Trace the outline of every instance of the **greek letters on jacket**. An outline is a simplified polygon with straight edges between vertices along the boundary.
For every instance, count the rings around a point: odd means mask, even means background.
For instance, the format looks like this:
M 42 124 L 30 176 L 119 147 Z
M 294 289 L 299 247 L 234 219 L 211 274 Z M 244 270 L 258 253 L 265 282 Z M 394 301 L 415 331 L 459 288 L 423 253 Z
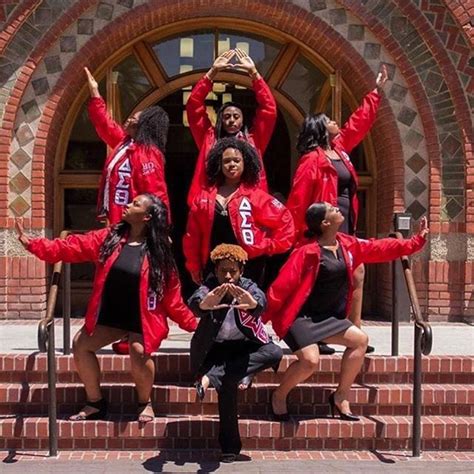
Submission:
M 285 252 L 291 248 L 294 240 L 294 225 L 292 216 L 288 209 L 276 199 L 262 190 L 249 188 L 241 185 L 237 191 L 229 201 L 227 207 L 231 224 L 237 241 L 247 252 L 250 259 L 263 255 L 272 255 Z M 195 199 L 189 212 L 186 232 L 183 241 L 183 249 L 186 260 L 186 268 L 191 272 L 201 270 L 206 264 L 210 250 L 211 233 L 214 219 L 217 191 L 215 187 L 209 191 L 203 190 Z
M 200 317 L 200 321 L 191 342 L 191 360 L 192 372 L 197 374 L 212 346 L 224 320 L 228 311 L 228 308 L 221 309 L 216 311 L 205 311 L 200 309 L 199 305 L 206 295 L 210 291 L 218 286 L 217 278 L 212 274 L 210 274 L 203 285 L 198 288 L 190 298 L 188 303 L 193 312 Z M 238 286 L 249 292 L 257 302 L 257 308 L 247 311 L 237 310 L 236 324 L 239 329 L 248 339 L 259 344 L 265 344 L 271 341 L 260 317 L 266 306 L 266 299 L 265 295 L 252 280 L 242 277 L 239 280 Z
M 96 262 L 96 270 L 92 291 L 85 317 L 85 327 L 88 334 L 92 334 L 96 326 L 104 287 L 108 275 L 113 264 L 118 257 L 127 238 L 123 239 L 103 265 L 98 261 L 101 247 L 110 230 L 106 228 L 84 234 L 73 234 L 64 239 L 31 239 L 28 250 L 41 259 L 50 263 L 61 261 L 72 263 Z M 158 301 L 155 293 L 149 291 L 149 263 L 145 255 L 142 263 L 139 289 L 142 326 L 145 352 L 149 354 L 157 350 L 162 340 L 166 338 L 169 331 L 167 316 L 178 323 L 181 328 L 187 331 L 193 331 L 197 326 L 196 318 L 184 303 L 181 296 L 181 288 L 178 276 L 174 272 L 164 288 L 162 299 Z
M 157 147 L 134 143 L 121 127 L 107 114 L 106 105 L 102 97 L 90 99 L 88 109 L 90 118 L 99 136 L 113 151 L 107 158 L 102 173 L 98 196 L 98 213 L 100 217 L 104 215 L 103 203 L 106 184 L 109 191 L 108 200 L 109 208 L 105 214 L 111 224 L 115 224 L 121 220 L 124 207 L 130 203 L 137 195 L 145 193 L 155 194 L 162 200 L 169 210 L 169 201 L 167 189 L 164 177 L 164 156 Z M 114 157 L 127 142 L 129 142 L 127 150 L 114 166 L 108 178 L 108 168 Z

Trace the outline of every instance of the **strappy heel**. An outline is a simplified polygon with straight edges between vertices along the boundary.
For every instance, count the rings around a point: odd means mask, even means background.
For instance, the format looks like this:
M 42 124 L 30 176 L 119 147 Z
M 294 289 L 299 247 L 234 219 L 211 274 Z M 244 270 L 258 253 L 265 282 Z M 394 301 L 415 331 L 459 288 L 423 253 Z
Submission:
M 138 419 L 136 420 L 140 423 L 147 423 L 153 421 L 155 417 L 155 415 L 153 411 L 152 403 L 153 402 L 149 401 L 148 402 L 138 403 L 137 412 Z M 149 407 L 150 407 L 153 413 L 153 415 L 143 414 L 143 412 Z

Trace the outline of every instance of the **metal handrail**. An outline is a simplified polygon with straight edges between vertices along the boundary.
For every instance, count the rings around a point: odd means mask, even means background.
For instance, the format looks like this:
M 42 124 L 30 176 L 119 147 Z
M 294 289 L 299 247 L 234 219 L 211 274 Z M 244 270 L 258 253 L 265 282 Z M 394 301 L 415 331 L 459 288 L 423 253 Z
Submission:
M 422 355 L 429 355 L 432 349 L 433 337 L 431 326 L 422 316 L 409 258 L 403 255 L 401 262 L 412 310 L 414 325 L 414 370 L 413 393 L 413 418 L 412 449 L 413 457 L 419 457 L 421 450 L 421 420 L 422 398 L 421 386 L 422 384 Z M 395 237 L 399 239 L 403 238 L 400 232 L 396 232 Z
M 40 321 L 38 325 L 38 344 L 40 352 L 47 352 L 48 370 L 48 386 L 49 400 L 48 407 L 49 429 L 49 456 L 56 456 L 58 451 L 57 403 L 56 392 L 56 384 L 57 380 L 55 352 L 55 338 L 54 315 L 61 276 L 63 262 L 57 262 L 54 266 L 51 281 L 51 286 L 49 291 L 45 318 Z M 70 315 L 70 265 L 65 263 L 65 275 L 63 287 L 63 315 L 64 319 L 63 323 L 65 335 L 67 330 L 68 338 L 64 340 L 64 353 L 69 353 Z M 67 231 L 62 231 L 59 237 L 64 238 L 70 233 Z M 68 296 L 65 298 L 67 292 Z

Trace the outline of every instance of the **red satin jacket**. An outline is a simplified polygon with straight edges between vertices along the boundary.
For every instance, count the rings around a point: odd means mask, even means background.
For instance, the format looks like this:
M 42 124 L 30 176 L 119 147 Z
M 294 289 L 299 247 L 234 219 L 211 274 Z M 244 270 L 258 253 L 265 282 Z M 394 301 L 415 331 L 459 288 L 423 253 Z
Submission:
M 109 227 L 84 234 L 73 234 L 64 239 L 58 239 L 51 240 L 43 238 L 31 239 L 27 249 L 42 260 L 52 264 L 61 261 L 73 263 L 88 262 L 96 262 L 96 269 L 92 292 L 85 317 L 85 329 L 90 336 L 93 332 L 98 318 L 103 290 L 109 272 L 127 239 L 123 239 L 103 265 L 98 262 L 100 248 L 109 231 Z M 140 283 L 140 298 L 141 318 L 145 351 L 148 355 L 159 348 L 161 341 L 167 337 L 169 330 L 167 320 L 168 316 L 183 329 L 189 332 L 195 331 L 198 321 L 182 299 L 180 282 L 178 276 L 174 274 L 165 289 L 162 299 L 158 301 L 155 293 L 149 291 L 148 285 L 149 279 L 149 264 L 146 255 L 142 263 Z
M 272 321 L 272 325 L 277 335 L 281 338 L 285 336 L 310 294 L 318 275 L 320 259 L 320 246 L 313 241 L 294 250 L 287 261 L 281 269 L 279 275 L 267 291 L 267 308 L 262 318 L 264 322 Z M 394 260 L 404 255 L 410 255 L 422 249 L 426 241 L 423 237 L 416 235 L 410 239 L 402 240 L 391 238 L 364 240 L 338 232 L 337 239 L 341 246 L 347 269 L 349 289 L 346 308 L 347 313 L 351 305 L 352 293 L 352 278 L 353 270 L 363 263 L 380 263 Z
M 300 241 L 306 228 L 305 219 L 305 214 L 308 207 L 315 202 L 328 202 L 337 207 L 338 189 L 338 176 L 336 170 L 324 153 L 319 147 L 301 157 L 294 177 L 291 191 L 286 205 L 292 213 L 295 222 L 296 232 L 296 241 Z M 355 169 L 350 160 L 348 153 L 362 141 L 374 123 L 376 114 L 381 98 L 378 92 L 374 90 L 365 96 L 360 107 L 355 110 L 333 141 L 331 145 L 341 158 L 352 176 L 355 189 L 353 190 L 351 203 L 352 219 L 355 229 L 358 216 L 358 201 L 356 192 L 358 179 Z
M 138 195 L 145 193 L 155 194 L 162 200 L 169 210 L 169 201 L 164 174 L 164 157 L 160 150 L 153 146 L 140 145 L 134 142 L 125 132 L 121 126 L 111 119 L 107 112 L 103 98 L 99 97 L 90 99 L 88 106 L 89 116 L 99 136 L 113 151 L 107 158 L 102 173 L 98 196 L 98 215 L 108 217 L 110 225 L 121 221 L 124 208 Z M 129 142 L 129 147 L 113 167 L 112 172 L 108 178 L 108 167 L 122 147 Z M 108 194 L 109 210 L 104 209 L 103 203 L 106 187 L 108 188 Z
M 212 89 L 212 81 L 205 76 L 196 83 L 186 104 L 186 108 L 190 129 L 199 151 L 194 174 L 188 194 L 187 204 L 190 208 L 195 197 L 201 190 L 208 187 L 206 175 L 206 160 L 209 152 L 216 142 L 215 131 L 214 127 L 211 123 L 207 114 L 205 102 L 206 97 Z M 253 88 L 258 105 L 252 127 L 249 134 L 246 138 L 250 144 L 254 146 L 259 154 L 261 167 L 259 186 L 262 190 L 268 191 L 267 181 L 262 158 L 272 135 L 277 116 L 277 109 L 275 100 L 270 89 L 262 77 L 253 81 Z
M 263 255 L 271 255 L 285 252 L 291 248 L 294 238 L 294 228 L 293 219 L 288 209 L 276 199 L 261 189 L 248 188 L 242 184 L 230 200 L 227 207 L 232 227 L 238 244 L 247 251 L 249 258 L 253 258 Z M 187 229 L 183 239 L 183 249 L 186 260 L 186 268 L 191 272 L 197 272 L 204 268 L 209 257 L 210 250 L 211 235 L 215 211 L 217 188 L 213 187 L 209 190 L 202 190 L 200 194 L 195 197 L 188 215 Z

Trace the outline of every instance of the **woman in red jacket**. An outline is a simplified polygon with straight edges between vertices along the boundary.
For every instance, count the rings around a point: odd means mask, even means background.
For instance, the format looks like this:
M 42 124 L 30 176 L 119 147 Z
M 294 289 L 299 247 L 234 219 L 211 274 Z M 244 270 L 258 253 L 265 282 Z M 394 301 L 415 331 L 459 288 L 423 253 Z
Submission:
M 191 132 L 199 151 L 194 174 L 188 195 L 188 205 L 191 206 L 194 199 L 201 189 L 206 188 L 208 184 L 206 177 L 206 161 L 210 150 L 218 139 L 228 136 L 234 136 L 250 143 L 257 150 L 260 163 L 260 187 L 267 192 L 267 184 L 262 158 L 272 135 L 277 116 L 277 110 L 276 103 L 268 86 L 258 72 L 252 59 L 240 49 L 226 51 L 216 59 L 212 67 L 194 87 L 188 100 L 186 106 L 187 115 Z M 253 123 L 249 132 L 245 126 L 241 106 L 232 102 L 228 102 L 222 105 L 217 115 L 217 122 L 215 128 L 211 123 L 207 114 L 205 102 L 206 97 L 212 89 L 212 81 L 220 70 L 237 67 L 246 71 L 252 79 L 252 85 L 258 105 Z M 236 66 L 229 62 L 236 55 L 239 62 Z
M 242 247 L 248 254 L 250 260 L 247 265 L 246 276 L 257 282 L 260 278 L 261 262 L 255 261 L 257 257 L 272 255 L 285 252 L 293 245 L 294 226 L 291 214 L 285 206 L 266 192 L 257 187 L 261 165 L 255 148 L 245 141 L 232 137 L 228 137 L 218 141 L 209 154 L 207 165 L 207 178 L 211 187 L 207 190 L 203 190 L 195 197 L 188 215 L 187 229 L 183 241 L 183 247 L 187 268 L 196 284 L 201 284 L 206 270 L 211 271 L 212 265 L 209 261 L 209 250 L 222 243 L 236 244 Z
M 73 346 L 75 364 L 86 391 L 87 405 L 76 415 L 69 418 L 74 421 L 104 418 L 108 405 L 100 392 L 100 370 L 95 351 L 125 336 L 129 337 L 131 372 L 135 382 L 138 402 L 138 421 L 143 422 L 152 421 L 154 414 L 150 399 L 155 369 L 151 354 L 159 348 L 161 342 L 168 334 L 167 315 L 185 330 L 191 332 L 197 327 L 196 318 L 182 300 L 179 282 L 169 239 L 167 210 L 163 203 L 153 194 L 138 195 L 125 209 L 122 221 L 112 227 L 90 232 L 83 235 L 73 234 L 64 239 L 30 238 L 24 234 L 22 226 L 17 222 L 19 239 L 26 249 L 41 259 L 50 263 L 61 261 L 74 263 L 96 261 L 96 273 L 84 325 L 75 336 Z
M 121 220 L 123 211 L 136 195 L 147 193 L 155 194 L 162 200 L 169 210 L 169 202 L 164 172 L 164 152 L 166 144 L 169 124 L 168 114 L 159 106 L 150 107 L 129 117 L 122 126 L 112 120 L 108 114 L 105 102 L 100 95 L 97 83 L 87 68 L 84 68 L 87 76 L 91 98 L 88 105 L 89 116 L 99 137 L 114 151 L 106 158 L 99 187 L 98 208 L 98 216 L 107 219 L 109 224 L 115 224 Z
M 317 203 L 310 206 L 306 214 L 307 236 L 311 239 L 292 253 L 268 291 L 267 295 L 268 303 L 267 310 L 263 317 L 264 322 L 271 320 L 274 329 L 278 336 L 284 340 L 297 357 L 284 374 L 281 384 L 272 395 L 272 407 L 276 420 L 288 419 L 286 400 L 291 389 L 311 376 L 317 368 L 319 357 L 318 342 L 332 343 L 347 346 L 342 359 L 339 384 L 336 390 L 328 399 L 333 416 L 337 411 L 342 419 L 354 421 L 360 419 L 351 413 L 348 400 L 351 387 L 363 363 L 368 341 L 367 335 L 346 318 L 351 304 L 353 272 L 360 264 L 386 262 L 422 250 L 428 230 L 426 218 L 422 218 L 418 234 L 410 239 L 400 240 L 391 238 L 376 240 L 363 240 L 338 232 L 344 222 L 344 217 L 338 208 L 328 203 Z
M 335 122 L 322 113 L 306 117 L 298 138 L 297 147 L 301 157 L 294 178 L 287 204 L 295 220 L 297 242 L 301 239 L 306 228 L 304 218 L 306 210 L 314 202 L 328 202 L 340 209 L 345 219 L 339 231 L 354 236 L 358 215 L 357 185 L 358 179 L 355 169 L 350 160 L 349 153 L 364 139 L 374 122 L 381 98 L 380 92 L 388 77 L 386 67 L 382 66 L 376 80 L 376 88 L 365 97 L 361 105 L 350 117 L 341 130 Z M 354 294 L 350 317 L 354 324 L 360 328 L 364 277 L 364 267 L 360 266 L 354 273 Z M 369 346 L 368 352 L 373 352 L 373 347 Z

